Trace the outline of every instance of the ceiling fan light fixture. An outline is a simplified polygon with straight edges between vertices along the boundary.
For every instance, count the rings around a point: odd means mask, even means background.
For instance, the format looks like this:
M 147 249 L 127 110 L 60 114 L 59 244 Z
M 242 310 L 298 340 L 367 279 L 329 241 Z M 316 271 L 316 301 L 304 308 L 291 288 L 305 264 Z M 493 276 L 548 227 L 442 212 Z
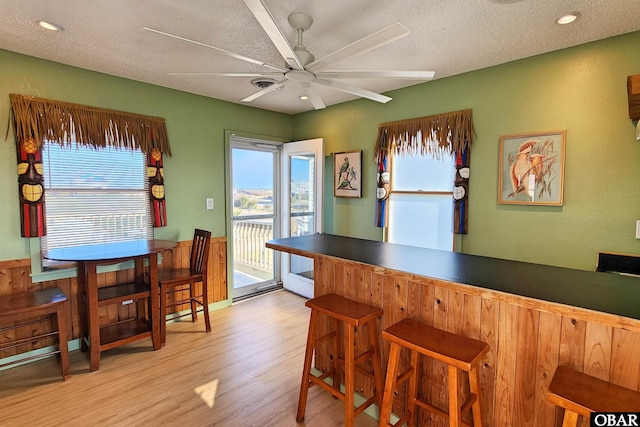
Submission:
M 561 25 L 566 25 L 571 23 L 575 21 L 579 18 L 580 14 L 577 12 L 571 12 L 573 13 L 566 14 L 558 18 L 556 22 Z
M 309 16 L 305 14 L 299 12 L 295 12 L 288 16 L 288 22 L 294 29 L 299 30 L 305 31 L 309 29 L 313 23 L 313 19 Z
M 302 46 L 298 45 L 294 47 L 294 51 L 299 59 L 303 66 L 305 66 L 315 61 L 315 57 Z

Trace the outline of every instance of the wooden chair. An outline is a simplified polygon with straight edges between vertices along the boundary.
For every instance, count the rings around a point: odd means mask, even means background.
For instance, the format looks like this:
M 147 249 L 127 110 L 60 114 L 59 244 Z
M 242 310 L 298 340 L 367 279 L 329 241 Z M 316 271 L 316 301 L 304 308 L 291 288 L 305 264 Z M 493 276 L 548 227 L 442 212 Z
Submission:
M 8 325 L 0 329 L 0 332 L 10 330 L 37 323 L 41 320 L 39 316 L 55 316 L 57 331 L 41 333 L 27 338 L 17 339 L 1 344 L 0 351 L 16 348 L 43 338 L 58 335 L 58 349 L 33 356 L 29 356 L 0 365 L 2 367 L 30 360 L 34 360 L 54 354 L 59 355 L 63 380 L 69 379 L 70 375 L 68 343 L 70 323 L 68 317 L 68 298 L 61 289 L 54 287 L 29 293 L 0 297 L 0 325 Z
M 577 427 L 579 416 L 590 417 L 591 412 L 640 412 L 640 392 L 622 387 L 580 372 L 566 366 L 559 366 L 554 374 L 547 393 L 548 400 L 555 405 L 565 409 L 562 427 Z
M 391 343 L 383 401 L 380 413 L 379 427 L 391 425 L 390 420 L 395 393 L 399 385 L 408 381 L 406 413 L 393 425 L 402 426 L 405 422 L 409 426 L 414 426 L 418 406 L 449 421 L 449 425 L 457 427 L 465 424 L 461 418 L 462 413 L 472 409 L 474 427 L 481 427 L 481 401 L 478 365 L 489 350 L 487 343 L 444 331 L 418 322 L 412 319 L 403 319 L 383 331 L 381 336 Z M 419 399 L 417 395 L 419 367 L 419 355 L 423 355 L 448 364 L 448 379 L 447 384 L 449 407 L 447 412 Z M 458 369 L 469 373 L 470 395 L 465 402 L 461 402 Z M 400 352 L 402 348 L 410 350 L 410 367 L 404 373 L 398 373 L 400 358 Z
M 207 269 L 210 245 L 211 232 L 199 229 L 195 229 L 191 250 L 189 268 L 180 268 L 160 271 L 159 274 L 161 326 L 161 341 L 163 345 L 166 341 L 166 333 L 167 311 L 168 307 L 174 307 L 184 304 L 190 303 L 190 312 L 173 316 L 171 320 L 190 315 L 193 322 L 197 321 L 197 304 L 202 305 L 204 313 L 206 332 L 211 332 L 208 302 L 208 278 Z M 195 284 L 202 281 L 202 292 L 196 294 Z M 174 298 L 173 302 L 168 302 L 168 296 L 171 291 L 175 296 L 180 295 L 178 299 Z M 183 293 L 188 291 L 188 298 L 182 297 Z
M 349 427 L 354 426 L 354 418 L 374 403 L 380 405 L 382 396 L 383 382 L 380 347 L 377 330 L 377 319 L 383 315 L 383 309 L 351 300 L 335 294 L 327 294 L 308 300 L 305 304 L 311 311 L 300 393 L 296 421 L 301 424 L 304 420 L 308 390 L 311 386 L 315 385 L 329 392 L 335 397 L 343 400 L 345 407 L 345 415 L 344 426 Z M 330 368 L 319 376 L 314 376 L 311 372 L 314 352 L 317 344 L 331 339 L 333 343 L 333 355 Z M 373 396 L 356 408 L 354 399 L 355 391 L 355 371 L 374 380 Z M 365 324 L 368 334 L 368 349 L 359 355 L 355 355 L 355 330 L 361 331 Z M 321 314 L 329 316 L 336 329 L 320 337 L 316 336 Z M 340 388 L 340 368 L 344 368 L 344 393 Z M 371 371 L 359 365 L 371 358 Z M 333 377 L 333 386 L 323 381 L 328 377 Z M 340 350 L 340 345 L 344 345 L 344 356 Z

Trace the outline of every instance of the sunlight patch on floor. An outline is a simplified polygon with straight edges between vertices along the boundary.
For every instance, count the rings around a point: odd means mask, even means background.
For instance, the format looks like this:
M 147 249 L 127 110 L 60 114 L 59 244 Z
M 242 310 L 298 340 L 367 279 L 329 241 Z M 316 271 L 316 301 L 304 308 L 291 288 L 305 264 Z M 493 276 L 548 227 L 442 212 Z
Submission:
M 209 382 L 205 384 L 194 389 L 195 393 L 203 400 L 208 407 L 213 408 L 215 402 L 215 398 L 218 386 L 218 379 Z

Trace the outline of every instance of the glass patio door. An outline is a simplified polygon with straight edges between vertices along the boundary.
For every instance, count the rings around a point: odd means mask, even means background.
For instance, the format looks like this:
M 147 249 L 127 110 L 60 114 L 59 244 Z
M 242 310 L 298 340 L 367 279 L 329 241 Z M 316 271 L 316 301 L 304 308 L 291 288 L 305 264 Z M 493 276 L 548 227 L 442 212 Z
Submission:
M 323 232 L 323 187 L 324 149 L 323 138 L 303 141 L 293 142 L 283 144 L 283 185 L 282 192 L 283 212 L 281 224 L 282 230 L 282 237 L 299 236 Z M 314 295 L 314 284 L 313 280 L 314 264 L 312 259 L 300 256 L 283 253 L 281 263 L 281 277 L 284 288 L 311 299 Z
M 272 144 L 257 142 L 231 135 L 230 140 L 231 213 L 232 255 L 233 286 L 232 293 L 233 299 L 241 298 L 279 286 L 279 264 L 273 250 L 265 248 L 266 241 L 279 237 L 279 224 L 276 219 L 279 211 L 279 186 L 280 144 Z
M 313 259 L 286 254 L 266 248 L 265 242 L 282 237 L 297 236 L 322 232 L 324 147 L 322 139 L 282 143 L 248 138 L 230 134 L 228 149 L 229 200 L 227 210 L 230 220 L 228 227 L 230 280 L 232 284 L 232 299 L 238 299 L 282 286 L 291 291 L 307 297 L 313 297 Z

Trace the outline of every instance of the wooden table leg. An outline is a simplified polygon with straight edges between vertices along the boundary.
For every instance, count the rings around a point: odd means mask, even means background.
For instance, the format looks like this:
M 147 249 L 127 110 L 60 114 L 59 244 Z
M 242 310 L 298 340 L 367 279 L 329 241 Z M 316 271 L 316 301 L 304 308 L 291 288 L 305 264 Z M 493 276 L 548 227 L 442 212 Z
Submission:
M 151 319 L 150 309 L 150 301 L 146 301 L 142 299 L 138 299 L 136 302 L 136 319 Z M 143 258 L 139 257 L 134 258 L 134 281 L 141 283 L 145 282 L 144 265 Z
M 70 375 L 69 354 L 68 349 L 69 329 L 70 325 L 67 319 L 69 311 L 69 303 L 68 301 L 62 304 L 58 304 L 56 315 L 56 319 L 58 328 L 59 347 L 62 375 L 64 380 L 68 379 Z
M 161 315 L 160 310 L 160 300 L 158 280 L 158 275 L 157 254 L 153 253 L 149 255 L 149 277 L 151 297 L 151 313 L 149 314 L 152 330 L 152 338 L 154 350 L 159 350 L 162 346 L 160 330 Z
M 77 262 L 77 275 L 78 293 L 77 297 L 78 299 L 77 303 L 78 307 L 80 348 L 82 352 L 88 351 L 88 345 L 87 341 L 88 333 L 87 301 L 87 288 L 86 267 L 84 262 Z
M 88 320 L 89 334 L 90 371 L 95 371 L 99 369 L 100 357 L 100 336 L 99 313 L 98 299 L 97 278 L 97 264 L 91 261 L 87 261 L 85 266 L 86 270 L 87 315 Z

